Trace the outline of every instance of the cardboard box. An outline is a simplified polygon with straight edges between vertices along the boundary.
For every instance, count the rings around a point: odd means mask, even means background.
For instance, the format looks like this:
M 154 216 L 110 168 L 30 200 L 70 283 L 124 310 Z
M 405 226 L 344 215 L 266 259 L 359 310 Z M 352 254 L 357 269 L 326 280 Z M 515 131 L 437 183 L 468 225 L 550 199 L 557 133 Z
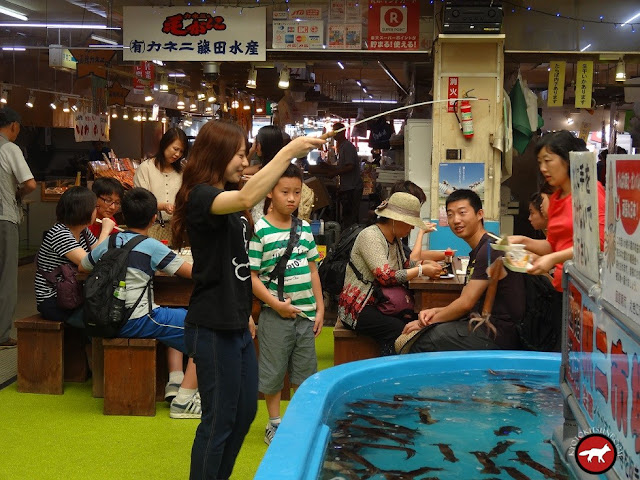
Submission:
M 322 49 L 324 42 L 324 21 L 273 21 L 273 35 L 272 48 L 291 49 Z
M 328 24 L 328 48 L 333 49 L 344 49 L 345 45 L 345 24 Z

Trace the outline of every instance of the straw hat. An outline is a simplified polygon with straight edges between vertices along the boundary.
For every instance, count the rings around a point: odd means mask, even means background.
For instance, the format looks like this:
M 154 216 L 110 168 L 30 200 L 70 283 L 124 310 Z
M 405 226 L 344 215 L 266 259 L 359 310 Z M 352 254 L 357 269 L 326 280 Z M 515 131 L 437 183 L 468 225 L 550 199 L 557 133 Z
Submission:
M 395 340 L 394 347 L 397 354 L 408 354 L 412 346 L 426 329 L 419 329 L 411 332 L 407 334 L 402 334 Z
M 408 193 L 400 192 L 396 192 L 387 200 L 382 202 L 375 211 L 378 216 L 400 221 L 426 230 L 430 227 L 423 221 L 420 216 L 420 202 L 416 197 Z

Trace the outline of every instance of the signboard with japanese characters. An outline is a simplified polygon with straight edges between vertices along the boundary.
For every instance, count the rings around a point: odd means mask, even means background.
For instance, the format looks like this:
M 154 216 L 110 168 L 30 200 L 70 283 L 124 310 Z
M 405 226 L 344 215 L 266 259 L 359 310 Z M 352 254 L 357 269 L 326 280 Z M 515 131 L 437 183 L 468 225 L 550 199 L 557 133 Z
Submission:
M 596 158 L 594 153 L 588 152 L 570 152 L 570 171 L 572 194 L 573 222 L 573 258 L 576 268 L 586 277 L 595 282 L 599 281 L 598 258 L 600 242 L 599 237 L 599 222 L 598 197 L 596 167 Z
M 245 8 L 215 7 L 202 7 L 123 7 L 123 60 L 128 61 L 154 60 L 171 61 L 243 61 L 247 62 L 262 61 L 266 60 L 266 11 L 265 7 Z
M 550 67 L 548 89 L 548 97 L 547 106 L 550 107 L 562 106 L 564 97 L 564 86 L 566 62 L 562 61 L 554 61 L 549 63 Z
M 345 20 L 348 24 L 352 22 L 362 25 L 362 21 L 361 5 L 360 7 L 361 0 L 346 0 L 345 16 Z
M 368 50 L 418 50 L 419 44 L 419 29 L 420 7 L 418 0 L 369 0 L 368 21 Z
M 576 67 L 576 76 L 575 99 L 575 108 L 591 108 L 592 98 L 593 70 L 593 61 L 578 61 Z
M 448 77 L 448 87 L 447 98 L 450 99 L 447 105 L 447 112 L 452 113 L 456 111 L 456 102 L 459 96 L 459 87 L 458 83 L 459 77 Z
M 143 94 L 145 87 L 153 88 L 155 76 L 155 63 L 148 61 L 143 61 L 134 67 L 133 89 L 135 94 Z
M 89 141 L 109 141 L 109 136 L 108 119 L 106 115 L 99 115 L 84 113 L 76 113 L 74 116 L 75 127 L 74 132 L 76 142 Z
M 602 295 L 607 302 L 631 319 L 640 324 L 640 155 L 608 155 L 607 160 L 605 250 L 602 271 Z
M 324 21 L 273 21 L 273 37 L 272 48 L 289 49 L 322 49 L 324 42 Z

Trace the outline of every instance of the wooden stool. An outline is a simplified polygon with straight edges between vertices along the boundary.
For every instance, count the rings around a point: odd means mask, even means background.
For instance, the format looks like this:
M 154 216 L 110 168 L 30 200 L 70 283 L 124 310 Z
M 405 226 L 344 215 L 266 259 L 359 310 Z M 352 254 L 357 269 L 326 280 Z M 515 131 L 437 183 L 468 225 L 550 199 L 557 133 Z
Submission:
M 334 365 L 338 365 L 349 362 L 363 359 L 376 358 L 380 356 L 380 347 L 376 341 L 371 337 L 363 335 L 359 335 L 354 331 L 345 327 L 339 319 L 338 319 L 334 328 Z
M 63 358 L 64 334 L 64 326 L 62 322 L 45 320 L 39 313 L 16 321 L 15 326 L 17 330 L 18 350 L 18 360 L 17 388 L 19 392 L 29 393 L 62 394 L 64 373 Z
M 89 377 L 89 367 L 87 359 L 86 347 L 88 339 L 85 332 L 83 330 L 67 326 L 64 329 L 64 354 L 63 358 L 64 364 L 64 381 L 69 382 L 75 382 L 84 383 Z
M 116 338 L 112 339 L 103 339 L 104 355 L 104 415 L 127 415 L 154 416 L 156 411 L 156 346 L 158 342 L 154 339 Z

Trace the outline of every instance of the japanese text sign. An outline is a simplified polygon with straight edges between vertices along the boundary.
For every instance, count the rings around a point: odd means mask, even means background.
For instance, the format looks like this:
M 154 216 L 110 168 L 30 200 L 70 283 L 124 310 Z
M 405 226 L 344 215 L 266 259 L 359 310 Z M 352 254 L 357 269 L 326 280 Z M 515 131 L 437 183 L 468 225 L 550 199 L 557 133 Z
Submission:
M 451 100 L 447 104 L 447 112 L 452 113 L 456 111 L 456 104 L 455 100 L 457 100 L 459 96 L 459 88 L 458 77 L 449 77 L 448 83 L 448 87 L 447 98 Z
M 134 66 L 134 71 L 133 88 L 135 93 L 140 94 L 144 93 L 144 88 L 147 87 L 153 88 L 155 76 L 155 64 L 149 61 L 143 61 L 139 65 Z
M 123 60 L 128 61 L 155 60 L 172 61 L 264 61 L 266 57 L 266 11 L 264 7 L 248 8 L 210 7 L 123 7 Z
M 575 99 L 575 108 L 591 108 L 593 76 L 593 61 L 577 61 L 576 76 Z
M 89 141 L 109 141 L 108 119 L 106 115 L 98 115 L 82 113 L 76 113 L 74 116 L 75 125 L 74 132 L 76 142 Z
M 562 61 L 550 62 L 550 67 L 548 89 L 548 98 L 547 107 L 563 106 L 564 92 L 564 86 L 566 62 Z
M 640 324 L 640 229 L 638 225 L 640 221 L 640 155 L 608 155 L 607 160 L 605 246 L 605 256 L 602 271 L 602 295 L 605 300 L 629 318 Z
M 594 282 L 598 282 L 599 278 L 598 264 L 599 244 L 599 217 L 597 189 L 596 160 L 595 154 L 591 152 L 570 152 L 570 170 L 572 194 L 573 222 L 573 259 L 576 267 L 581 273 Z
M 420 7 L 418 0 L 369 0 L 368 33 L 368 49 L 373 50 L 418 50 L 419 44 L 419 29 Z

